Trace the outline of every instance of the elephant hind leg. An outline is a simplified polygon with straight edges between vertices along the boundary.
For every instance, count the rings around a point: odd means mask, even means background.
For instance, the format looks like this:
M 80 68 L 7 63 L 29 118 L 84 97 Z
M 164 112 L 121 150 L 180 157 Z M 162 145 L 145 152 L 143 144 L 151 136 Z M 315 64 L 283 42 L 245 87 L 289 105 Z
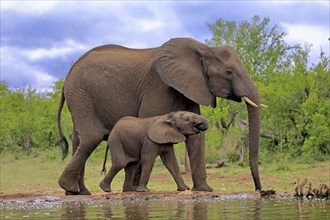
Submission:
M 66 190 L 65 195 L 91 195 L 90 191 L 89 191 L 85 185 L 84 180 L 85 169 L 85 165 L 84 165 L 81 170 L 78 179 L 79 193 L 74 193 L 67 191 Z M 72 143 L 72 156 L 73 156 L 77 149 L 79 145 L 79 139 L 78 134 L 75 129 L 75 127 L 73 128 Z
M 84 175 L 84 171 L 85 163 L 88 158 L 95 149 L 103 139 L 104 133 L 101 126 L 95 126 L 95 123 L 94 126 L 89 126 L 89 133 L 80 133 L 79 138 L 79 145 L 76 150 L 72 158 L 65 168 L 62 174 L 59 179 L 58 183 L 63 189 L 67 191 L 66 194 L 91 194 L 85 186 L 83 181 Z M 82 188 L 79 187 L 82 186 Z
M 113 179 L 119 171 L 125 167 L 125 165 L 120 165 L 121 164 L 117 165 L 113 165 L 110 169 L 109 171 L 104 178 L 100 183 L 99 185 L 102 190 L 106 192 L 111 192 L 111 183 Z
M 85 90 L 76 89 L 76 90 L 70 91 L 70 95 L 67 99 L 67 103 L 70 109 L 74 126 L 73 148 L 77 148 L 76 149 L 72 158 L 68 163 L 58 181 L 59 185 L 65 190 L 75 194 L 90 194 L 84 183 L 85 163 L 88 158 L 103 139 L 104 136 L 110 133 L 110 131 L 104 127 L 105 126 L 95 110 L 94 101 Z
M 112 166 L 107 174 L 102 181 L 101 181 L 99 185 L 102 190 L 106 192 L 111 192 L 111 183 L 116 174 L 123 168 L 125 168 L 122 166 Z
M 127 167 L 126 166 L 128 162 L 126 158 L 126 155 L 124 151 L 123 145 L 119 142 L 115 141 L 117 142 L 108 142 L 108 144 L 110 151 L 111 155 L 112 165 L 109 171 L 99 185 L 102 190 L 106 192 L 111 192 L 111 188 L 110 186 L 113 179 L 119 171 L 125 167 Z

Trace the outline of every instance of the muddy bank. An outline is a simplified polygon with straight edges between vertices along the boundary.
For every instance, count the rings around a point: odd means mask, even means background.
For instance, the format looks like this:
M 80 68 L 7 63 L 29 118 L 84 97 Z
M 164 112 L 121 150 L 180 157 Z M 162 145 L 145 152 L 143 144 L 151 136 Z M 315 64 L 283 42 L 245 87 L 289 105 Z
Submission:
M 196 192 L 190 191 L 178 192 L 146 192 L 108 193 L 98 193 L 88 196 L 68 196 L 57 194 L 50 195 L 36 194 L 26 194 L 4 195 L 0 195 L 0 209 L 20 209 L 43 208 L 52 208 L 65 205 L 66 206 L 76 206 L 90 204 L 107 204 L 123 202 L 142 202 L 146 201 L 153 202 L 193 201 L 219 201 L 230 200 L 253 199 L 260 198 L 260 194 L 256 192 L 230 193 L 212 192 Z M 277 194 L 270 197 L 272 198 L 294 198 L 292 194 Z

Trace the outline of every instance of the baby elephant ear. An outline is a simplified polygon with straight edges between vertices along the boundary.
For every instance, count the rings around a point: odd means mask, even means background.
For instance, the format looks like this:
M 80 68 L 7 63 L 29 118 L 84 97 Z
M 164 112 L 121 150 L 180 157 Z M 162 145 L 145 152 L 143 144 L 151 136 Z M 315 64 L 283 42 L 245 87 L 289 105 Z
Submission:
M 173 143 L 173 144 L 185 141 L 187 139 L 186 138 L 177 128 L 172 126 L 172 123 L 163 116 L 163 117 L 158 118 L 153 122 L 151 123 L 149 128 L 147 132 L 148 137 L 154 142 L 160 144 Z

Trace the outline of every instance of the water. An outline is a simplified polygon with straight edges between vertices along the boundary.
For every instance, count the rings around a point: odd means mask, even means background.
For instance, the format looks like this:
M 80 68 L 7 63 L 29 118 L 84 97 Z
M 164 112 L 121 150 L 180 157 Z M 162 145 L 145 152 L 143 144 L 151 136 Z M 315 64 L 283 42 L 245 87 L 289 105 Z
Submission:
M 54 199 L 44 199 L 29 201 L 2 202 L 0 206 L 0 219 L 83 219 L 126 219 L 130 220 L 149 219 L 169 219 L 173 220 L 180 219 L 194 219 L 198 220 L 211 219 L 295 219 L 330 219 L 330 200 L 312 200 L 288 198 L 253 198 L 235 197 L 233 198 L 221 198 L 166 201 L 157 199 L 139 200 L 126 202 L 120 201 L 72 201 L 65 202 Z

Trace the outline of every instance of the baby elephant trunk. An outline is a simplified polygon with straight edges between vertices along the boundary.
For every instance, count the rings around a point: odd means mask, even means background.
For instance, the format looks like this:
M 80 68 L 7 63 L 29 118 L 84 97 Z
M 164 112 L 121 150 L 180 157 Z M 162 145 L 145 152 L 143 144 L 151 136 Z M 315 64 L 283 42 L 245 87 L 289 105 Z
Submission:
M 204 119 L 202 119 L 202 120 L 198 122 L 193 125 L 195 129 L 199 130 L 200 131 L 206 131 L 208 129 L 209 125 L 208 121 Z

